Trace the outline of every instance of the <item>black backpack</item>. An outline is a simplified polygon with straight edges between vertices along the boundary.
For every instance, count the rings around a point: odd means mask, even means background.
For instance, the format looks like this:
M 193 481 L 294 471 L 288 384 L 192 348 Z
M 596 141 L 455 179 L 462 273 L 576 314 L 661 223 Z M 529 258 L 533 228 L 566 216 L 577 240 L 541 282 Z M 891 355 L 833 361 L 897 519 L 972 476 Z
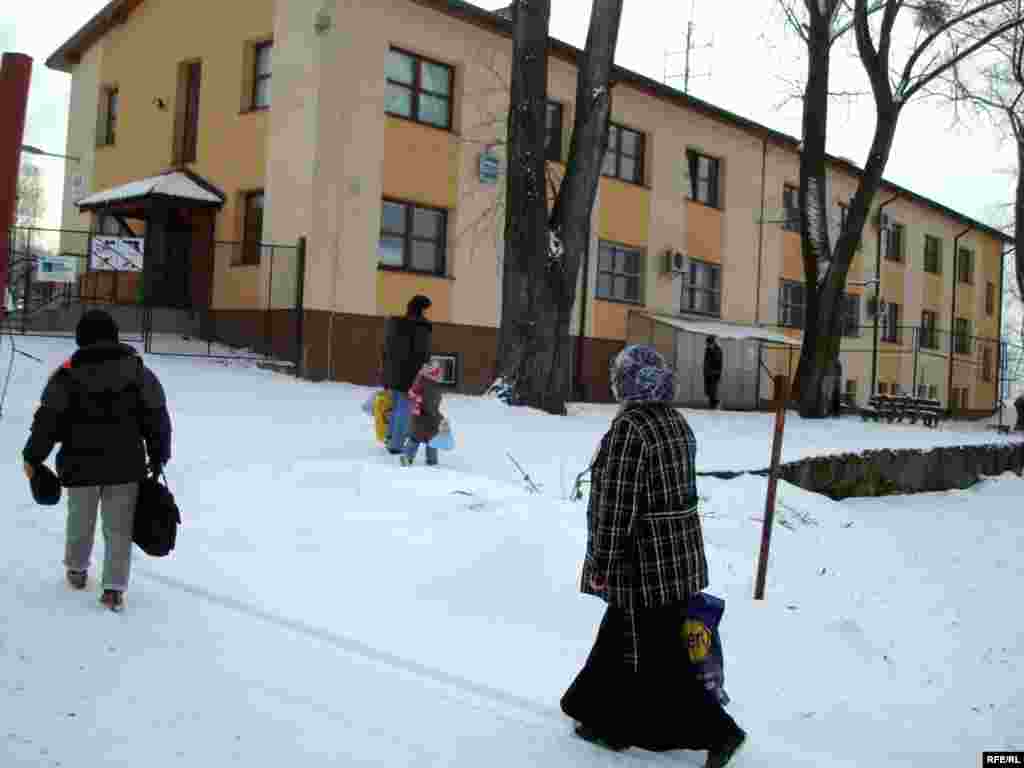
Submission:
M 168 555 L 175 547 L 178 526 L 181 522 L 180 513 L 172 493 L 166 485 L 166 477 L 162 483 L 154 476 L 148 476 L 139 483 L 139 493 L 135 513 L 133 528 L 133 541 L 147 554 L 154 557 L 162 557 Z

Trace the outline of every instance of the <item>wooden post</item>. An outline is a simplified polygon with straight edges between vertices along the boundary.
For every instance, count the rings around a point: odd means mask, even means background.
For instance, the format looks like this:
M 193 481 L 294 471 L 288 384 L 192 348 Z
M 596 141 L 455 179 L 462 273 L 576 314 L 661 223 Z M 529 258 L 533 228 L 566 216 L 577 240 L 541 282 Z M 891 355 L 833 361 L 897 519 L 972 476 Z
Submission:
M 764 598 L 766 574 L 769 555 L 771 532 L 773 524 L 777 487 L 785 420 L 786 409 L 789 397 L 789 378 L 780 376 L 776 380 L 778 384 L 776 392 L 778 398 L 769 477 L 760 552 L 755 586 L 754 599 L 760 600 Z

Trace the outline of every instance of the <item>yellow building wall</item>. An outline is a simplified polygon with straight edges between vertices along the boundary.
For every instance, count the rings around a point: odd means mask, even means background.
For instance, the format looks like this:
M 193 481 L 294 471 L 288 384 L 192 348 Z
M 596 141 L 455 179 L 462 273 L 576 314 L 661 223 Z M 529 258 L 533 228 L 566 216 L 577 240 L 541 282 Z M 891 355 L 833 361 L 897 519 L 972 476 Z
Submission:
M 623 340 L 627 339 L 628 319 L 630 311 L 640 309 L 634 305 L 597 299 L 593 302 L 592 313 L 592 337 L 606 339 Z
M 600 204 L 598 213 L 599 231 L 600 239 L 622 244 L 640 247 L 646 246 L 648 239 L 649 225 L 650 191 L 641 186 L 606 177 L 600 177 Z

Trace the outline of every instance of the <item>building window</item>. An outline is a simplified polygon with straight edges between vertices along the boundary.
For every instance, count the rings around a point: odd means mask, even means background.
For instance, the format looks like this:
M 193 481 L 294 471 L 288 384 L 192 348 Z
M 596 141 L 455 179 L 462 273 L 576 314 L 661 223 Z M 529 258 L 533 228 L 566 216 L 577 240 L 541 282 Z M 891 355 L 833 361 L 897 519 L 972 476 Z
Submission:
M 697 152 L 693 150 L 688 150 L 687 155 L 689 167 L 690 185 L 690 199 L 715 208 L 721 208 L 720 189 L 720 160 Z
M 883 324 L 882 341 L 898 344 L 901 343 L 900 312 L 900 305 L 892 302 L 887 303 L 882 318 Z
M 860 295 L 844 294 L 842 301 L 842 335 L 848 337 L 860 337 Z
M 956 318 L 954 326 L 954 350 L 956 354 L 966 355 L 970 354 L 971 346 L 970 324 L 968 319 L 962 318 Z
M 390 48 L 386 65 L 386 113 L 444 129 L 451 129 L 453 67 L 394 48 Z
M 253 86 L 251 105 L 251 109 L 265 109 L 270 106 L 271 92 L 271 60 L 273 45 L 270 41 L 253 46 L 254 57 Z
M 243 202 L 243 241 L 240 249 L 236 250 L 233 262 L 233 266 L 250 265 L 258 265 L 260 262 L 264 215 L 264 192 L 260 190 L 245 192 Z
M 561 103 L 553 101 L 548 101 L 546 107 L 545 159 L 549 161 L 561 163 L 562 155 L 563 115 L 564 109 Z
M 800 228 L 799 189 L 797 186 L 786 184 L 783 191 L 783 205 L 785 213 L 785 218 L 783 222 L 783 228 L 790 231 L 799 232 Z
M 886 260 L 898 262 L 904 262 L 905 225 L 891 222 L 885 234 L 886 247 L 885 248 L 885 256 Z
M 888 383 L 883 381 L 879 381 L 877 385 L 879 395 L 889 395 L 889 387 Z
M 960 283 L 973 284 L 974 278 L 974 255 L 972 251 L 965 248 L 960 248 L 958 256 L 958 280 Z
M 856 402 L 858 393 L 858 381 L 855 379 L 847 379 L 845 385 L 845 396 L 848 402 L 852 403 Z
M 929 385 L 927 395 L 929 400 L 938 400 L 937 389 L 937 385 Z
M 925 235 L 924 246 L 924 271 L 934 274 L 941 274 L 942 270 L 942 239 L 929 235 Z
M 985 306 L 987 315 L 992 316 L 995 311 L 995 285 L 991 282 L 987 282 L 986 287 Z
M 982 346 L 982 358 L 981 377 L 983 382 L 991 382 L 993 375 L 993 366 L 992 351 L 989 346 Z
M 804 324 L 805 298 L 805 284 L 798 282 L 785 280 L 780 282 L 779 309 L 779 324 L 786 327 L 803 328 Z
M 698 261 L 690 260 L 688 269 L 684 276 L 684 281 L 681 306 L 684 311 L 716 316 L 720 316 L 721 297 L 720 266 Z
M 386 267 L 443 276 L 446 268 L 447 214 L 445 210 L 420 206 L 398 201 L 384 200 L 382 206 L 381 230 L 378 248 L 379 265 Z
M 966 410 L 968 401 L 968 387 L 954 387 L 952 391 L 953 392 L 952 403 L 952 407 L 961 410 Z
M 602 241 L 599 245 L 599 254 L 596 297 L 633 303 L 641 303 L 641 273 L 642 251 Z
M 919 399 L 927 399 L 928 387 L 926 384 L 918 384 L 916 396 Z
M 197 153 L 200 100 L 200 88 L 202 76 L 202 66 L 200 61 L 183 62 L 179 67 L 174 156 L 174 162 L 179 165 L 196 161 Z
M 937 313 L 933 311 L 923 310 L 922 315 L 920 333 L 920 347 L 926 349 L 938 349 L 938 341 L 936 328 L 937 324 Z
M 106 87 L 102 91 L 101 116 L 97 139 L 97 146 L 110 146 L 116 144 L 116 138 L 119 109 L 119 89 L 115 87 Z
M 440 384 L 453 387 L 458 385 L 458 356 L 454 354 L 436 354 L 431 356 L 431 364 L 440 368 L 441 372 Z
M 638 184 L 643 183 L 644 173 L 645 136 L 642 132 L 636 131 L 611 122 L 609 126 L 608 145 L 602 169 L 603 175 Z
M 840 212 L 840 231 L 842 232 L 846 227 L 849 210 L 849 204 L 840 202 L 838 205 Z M 856 248 L 857 251 L 861 251 L 863 242 L 862 238 L 858 237 Z

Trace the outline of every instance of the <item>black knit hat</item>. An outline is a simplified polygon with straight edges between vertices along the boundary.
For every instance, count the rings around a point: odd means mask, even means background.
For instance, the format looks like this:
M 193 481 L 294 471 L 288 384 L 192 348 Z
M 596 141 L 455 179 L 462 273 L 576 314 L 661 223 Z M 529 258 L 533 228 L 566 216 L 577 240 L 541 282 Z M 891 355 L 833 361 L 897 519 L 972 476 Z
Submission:
M 80 348 L 101 342 L 108 342 L 117 343 L 119 339 L 119 330 L 117 324 L 109 314 L 103 310 L 93 309 L 84 313 L 76 327 L 76 342 Z
M 417 294 L 408 302 L 407 311 L 409 315 L 418 317 L 422 316 L 423 312 L 431 306 L 432 302 L 429 297 L 421 294 Z
M 35 465 L 30 485 L 32 495 L 37 504 L 51 506 L 58 504 L 61 498 L 61 485 L 56 475 L 45 464 Z

